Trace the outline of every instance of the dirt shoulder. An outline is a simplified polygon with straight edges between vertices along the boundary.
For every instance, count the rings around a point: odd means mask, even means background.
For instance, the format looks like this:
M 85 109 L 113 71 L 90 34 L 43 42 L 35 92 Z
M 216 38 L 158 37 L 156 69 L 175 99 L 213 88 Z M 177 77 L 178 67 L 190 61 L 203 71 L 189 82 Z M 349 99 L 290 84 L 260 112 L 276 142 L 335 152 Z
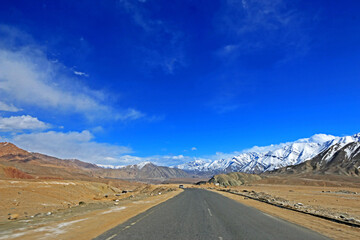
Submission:
M 359 195 L 351 193 L 355 190 L 360 190 L 358 189 L 343 189 L 327 187 L 326 189 L 320 187 L 298 186 L 272 185 L 266 185 L 246 186 L 236 187 L 234 190 L 238 192 L 251 193 L 251 192 L 260 193 L 262 197 L 266 195 L 276 198 L 281 199 L 295 205 L 301 202 L 300 206 L 306 203 L 310 210 L 312 208 L 319 210 L 327 210 L 338 213 L 358 215 L 359 207 Z M 261 211 L 268 214 L 308 228 L 318 232 L 333 239 L 360 239 L 360 228 L 353 227 L 312 216 L 303 213 L 292 211 L 287 209 L 281 208 L 262 202 L 250 199 L 250 198 L 234 194 L 213 189 L 213 191 L 235 200 L 243 204 L 256 208 Z
M 91 239 L 158 204 L 167 200 L 182 192 L 176 185 L 144 185 L 128 192 L 124 193 L 118 189 L 105 184 L 73 181 L 52 181 L 47 184 L 42 181 L 38 182 L 33 182 L 19 181 L 12 184 L 15 191 L 17 199 L 13 195 L 9 195 L 1 201 L 17 200 L 20 204 L 7 203 L 6 207 L 2 209 L 2 214 L 9 211 L 18 212 L 25 211 L 30 212 L 33 205 L 37 214 L 29 216 L 21 215 L 15 220 L 4 220 L 0 222 L 0 240 L 5 239 Z M 70 201 L 72 198 L 72 203 L 61 208 L 63 200 Z M 10 186 L 8 184 L 1 192 L 9 193 Z M 27 193 L 23 190 L 29 190 L 32 194 L 26 197 Z M 17 191 L 23 188 L 22 194 L 18 194 Z M 15 209 L 8 209 L 10 205 L 15 207 Z M 63 197 L 61 193 L 69 195 Z M 42 198 L 45 194 L 49 198 Z M 43 206 L 43 204 L 51 205 L 55 206 Z M 2 219 L 9 217 L 7 214 Z M 20 199 L 17 195 L 23 195 Z M 52 189 L 56 193 L 51 193 Z
M 0 180 L 0 224 L 7 222 L 10 215 L 19 219 L 27 219 L 36 217 L 50 212 L 53 213 L 61 210 L 75 207 L 82 203 L 111 202 L 114 197 L 121 199 L 129 197 L 133 193 L 137 192 L 146 186 L 145 184 L 131 183 L 122 183 L 122 185 L 118 185 L 110 183 L 109 184 L 98 182 L 71 180 L 39 180 L 16 179 L 12 180 Z M 123 191 L 127 191 L 126 195 Z

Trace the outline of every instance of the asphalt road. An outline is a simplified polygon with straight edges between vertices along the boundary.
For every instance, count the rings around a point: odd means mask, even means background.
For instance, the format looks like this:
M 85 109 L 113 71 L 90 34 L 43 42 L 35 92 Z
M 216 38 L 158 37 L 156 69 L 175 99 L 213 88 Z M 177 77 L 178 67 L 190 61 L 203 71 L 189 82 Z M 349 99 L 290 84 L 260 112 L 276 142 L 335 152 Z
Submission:
M 227 198 L 219 194 L 204 190 L 198 189 L 185 189 L 184 192 L 169 200 L 156 206 L 95 238 L 97 240 L 112 240 L 123 239 L 130 240 L 134 239 L 155 240 L 159 240 L 163 239 L 172 240 L 178 239 L 191 240 L 203 239 L 206 240 L 214 239 L 218 240 L 235 239 L 297 239 L 301 240 L 322 239 L 327 239 L 326 237 L 305 228 L 265 214 L 253 208 L 249 207 Z

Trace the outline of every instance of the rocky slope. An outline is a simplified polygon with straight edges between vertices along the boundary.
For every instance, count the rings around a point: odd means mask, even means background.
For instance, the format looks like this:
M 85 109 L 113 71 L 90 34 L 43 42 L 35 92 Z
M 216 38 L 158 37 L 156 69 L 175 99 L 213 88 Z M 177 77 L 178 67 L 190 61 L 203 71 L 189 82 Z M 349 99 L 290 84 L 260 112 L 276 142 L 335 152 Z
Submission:
M 306 173 L 319 174 L 332 174 L 352 176 L 360 176 L 360 142 L 353 142 L 345 145 L 338 143 L 330 147 L 312 159 L 304 162 L 300 164 L 294 166 L 290 166 L 278 169 L 268 173 L 271 174 L 302 174 Z
M 98 168 L 96 165 L 92 165 L 92 169 L 90 170 L 83 167 L 78 163 L 81 161 L 67 160 L 60 159 L 37 153 L 31 153 L 17 147 L 10 143 L 0 143 L 0 168 L 6 174 L 0 173 L 0 176 L 12 178 L 16 175 L 19 179 L 23 175 L 22 173 L 32 176 L 34 178 L 47 178 L 70 179 L 87 179 L 93 177 L 92 170 Z M 12 172 L 15 174 L 10 174 Z
M 145 163 L 136 165 L 131 165 L 119 168 L 113 169 L 108 168 L 98 171 L 102 177 L 112 178 L 133 179 L 137 180 L 146 179 L 157 179 L 182 178 L 186 178 L 191 176 L 184 171 L 176 168 L 174 168 L 159 166 L 149 162 Z
M 218 183 L 221 186 L 238 186 L 256 181 L 262 179 L 262 177 L 258 175 L 254 174 L 249 174 L 237 172 L 231 172 L 233 173 L 214 175 L 209 181 L 209 183 L 214 183 L 214 184 Z

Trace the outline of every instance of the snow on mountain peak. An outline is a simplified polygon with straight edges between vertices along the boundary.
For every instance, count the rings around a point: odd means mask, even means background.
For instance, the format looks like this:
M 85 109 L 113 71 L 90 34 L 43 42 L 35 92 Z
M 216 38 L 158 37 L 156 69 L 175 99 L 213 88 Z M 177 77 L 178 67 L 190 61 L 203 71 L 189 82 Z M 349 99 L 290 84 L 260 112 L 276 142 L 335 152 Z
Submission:
M 153 164 L 149 161 L 144 161 L 146 162 L 141 162 L 137 164 L 131 165 L 119 165 L 117 166 L 111 165 L 95 164 L 98 166 L 103 168 L 114 169 L 119 169 L 128 167 L 132 168 L 136 168 L 141 169 L 148 164 Z
M 295 142 L 315 143 L 323 143 L 329 141 L 330 141 L 336 138 L 335 136 L 324 134 L 316 134 L 308 138 L 300 139 Z
M 292 142 L 283 143 L 261 147 L 256 146 L 252 148 L 243 151 L 231 157 L 225 157 L 208 162 L 209 161 L 195 161 L 179 165 L 177 167 L 184 170 L 220 172 L 230 172 L 235 171 L 251 173 L 260 173 L 266 171 L 270 171 L 279 168 L 291 165 L 299 164 L 314 157 L 335 144 L 343 146 L 351 142 L 360 142 L 360 133 L 350 136 L 340 137 L 324 134 L 316 134 L 309 138 L 305 138 Z
M 119 169 L 127 167 L 124 165 L 120 165 L 116 166 L 112 165 L 96 164 L 98 167 L 109 169 Z
M 143 161 L 145 162 L 141 162 L 135 165 L 139 168 L 140 169 L 141 169 L 148 164 L 152 164 L 151 163 L 150 161 Z

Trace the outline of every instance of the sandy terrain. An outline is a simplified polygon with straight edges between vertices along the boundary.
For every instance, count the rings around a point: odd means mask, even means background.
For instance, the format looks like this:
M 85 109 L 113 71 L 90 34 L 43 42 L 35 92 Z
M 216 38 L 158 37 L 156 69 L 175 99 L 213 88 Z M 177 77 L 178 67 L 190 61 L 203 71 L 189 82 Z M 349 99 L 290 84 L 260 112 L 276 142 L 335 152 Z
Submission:
M 300 208 L 318 213 L 326 213 L 339 218 L 340 214 L 346 218 L 351 218 L 360 219 L 360 187 L 360 183 L 350 181 L 349 183 L 333 182 L 322 183 L 323 186 L 310 186 L 319 184 L 315 183 L 309 185 L 307 181 L 304 187 L 304 182 L 300 182 L 300 185 L 281 184 L 264 183 L 264 181 L 259 184 L 245 185 L 238 187 L 231 187 L 230 190 L 238 192 L 242 194 L 252 194 L 256 196 L 269 196 L 273 199 L 279 199 L 284 202 L 291 204 L 296 208 L 298 203 Z M 217 192 L 242 203 L 256 208 L 271 215 L 278 217 L 314 230 L 327 236 L 334 239 L 360 239 L 360 228 L 348 226 L 323 219 L 281 208 L 244 197 L 225 192 L 221 192 L 213 190 Z
M 73 180 L 15 180 L 0 180 L 0 223 L 7 220 L 9 216 L 8 214 L 17 214 L 19 219 L 33 216 L 39 213 L 44 213 L 56 211 L 59 209 L 65 209 L 79 205 L 79 202 L 83 202 L 88 203 L 100 201 L 111 201 L 111 197 L 115 194 L 121 194 L 121 197 L 126 197 L 120 193 L 124 190 L 134 190 L 145 186 L 146 185 L 134 183 L 118 185 L 110 183 L 110 184 Z M 104 197 L 108 194 L 108 198 Z M 118 186 L 118 187 L 111 186 L 113 185 Z
M 107 230 L 148 209 L 176 195 L 182 191 L 175 185 L 148 185 L 140 184 L 129 185 L 125 188 L 132 191 L 123 194 L 121 189 L 101 183 L 80 181 L 30 180 L 0 180 L 0 193 L 2 197 L 0 199 L 0 239 L 91 239 Z M 16 220 L 8 220 L 9 217 L 16 217 Z

